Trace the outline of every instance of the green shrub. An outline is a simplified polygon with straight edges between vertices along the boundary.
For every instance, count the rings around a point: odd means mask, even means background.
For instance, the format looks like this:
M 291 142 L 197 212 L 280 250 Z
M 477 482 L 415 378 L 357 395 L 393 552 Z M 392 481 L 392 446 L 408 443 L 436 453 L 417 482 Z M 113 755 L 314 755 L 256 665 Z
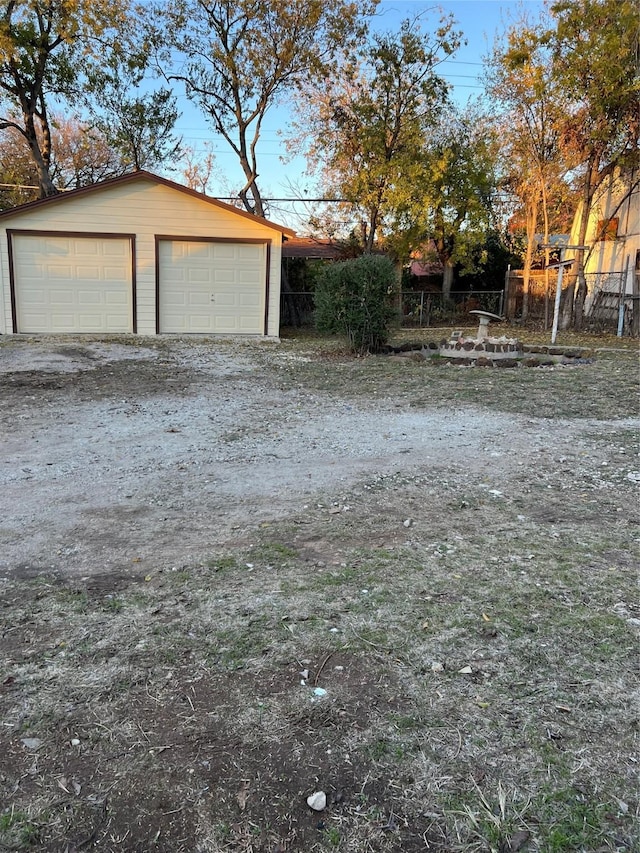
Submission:
M 358 353 L 379 352 L 388 339 L 390 321 L 393 317 L 392 296 L 396 279 L 396 270 L 391 260 L 384 256 L 364 255 L 357 258 L 329 265 L 323 271 L 316 285 L 316 324 L 319 331 L 323 332 L 343 334 L 347 337 L 351 350 Z

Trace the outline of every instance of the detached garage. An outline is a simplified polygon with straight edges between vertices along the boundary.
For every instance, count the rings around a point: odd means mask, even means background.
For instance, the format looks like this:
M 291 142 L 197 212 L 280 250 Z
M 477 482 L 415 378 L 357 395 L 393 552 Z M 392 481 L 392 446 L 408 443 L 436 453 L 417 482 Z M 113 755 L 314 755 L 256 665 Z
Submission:
M 280 271 L 282 240 L 295 232 L 147 172 L 138 172 L 0 213 L 0 240 L 2 288 L 0 303 L 0 330 L 7 334 L 70 333 L 208 334 L 278 336 L 279 330 Z

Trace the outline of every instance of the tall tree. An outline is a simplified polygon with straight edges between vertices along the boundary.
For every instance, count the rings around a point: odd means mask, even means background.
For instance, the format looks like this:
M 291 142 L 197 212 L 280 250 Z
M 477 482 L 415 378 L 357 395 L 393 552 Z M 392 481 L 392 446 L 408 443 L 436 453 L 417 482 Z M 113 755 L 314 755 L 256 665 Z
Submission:
M 158 22 L 155 37 L 159 58 L 169 79 L 183 82 L 188 98 L 197 103 L 210 121 L 215 132 L 223 137 L 237 156 L 246 181 L 239 194 L 246 209 L 258 215 L 267 213 L 258 184 L 258 145 L 266 113 L 305 80 L 330 76 L 329 66 L 338 49 L 351 43 L 364 32 L 364 16 L 373 10 L 379 0 L 177 0 L 169 5 L 160 3 L 156 10 Z M 175 70 L 175 49 L 180 53 L 179 70 Z
M 128 170 L 128 164 L 119 151 L 111 146 L 108 139 L 100 131 L 77 118 L 54 115 L 52 121 L 53 156 L 50 170 L 53 181 L 60 190 L 76 189 L 123 174 Z
M 584 246 L 589 218 L 595 195 L 603 181 L 620 164 L 637 165 L 639 160 L 640 109 L 639 44 L 638 8 L 636 0 L 557 0 L 549 5 L 555 26 L 542 34 L 541 39 L 551 50 L 553 75 L 566 94 L 571 106 L 561 126 L 562 138 L 567 150 L 575 159 L 581 195 L 579 210 L 578 245 Z M 582 326 L 587 286 L 584 270 L 585 252 L 579 249 L 576 253 L 576 287 L 571 299 L 566 300 L 565 326 L 570 319 L 572 306 L 574 323 L 578 329 Z
M 68 117 L 55 113 L 50 118 L 52 146 L 52 157 L 49 169 L 53 184 L 61 190 L 75 189 L 121 175 L 129 169 L 129 165 L 98 130 L 75 117 Z M 0 138 L 0 183 L 5 185 L 0 193 L 0 209 L 6 209 L 35 199 L 39 196 L 37 173 L 30 150 L 23 135 L 11 127 Z
M 496 145 L 491 126 L 474 108 L 469 107 L 466 112 L 451 112 L 445 116 L 440 128 L 429 146 L 427 179 L 423 185 L 424 199 L 424 214 L 427 218 L 426 233 L 434 242 L 436 254 L 444 267 L 443 294 L 447 299 L 451 290 L 455 266 L 460 265 L 470 271 L 473 267 L 474 251 L 494 223 Z
M 215 155 L 210 144 L 205 144 L 204 150 L 200 153 L 190 146 L 183 147 L 180 168 L 184 182 L 188 187 L 204 194 L 211 193 L 210 183 L 214 173 L 218 172 L 215 165 Z
M 325 190 L 345 198 L 362 221 L 364 251 L 371 252 L 382 230 L 398 218 L 399 211 L 409 208 L 424 171 L 425 143 L 447 102 L 447 84 L 435 71 L 439 63 L 456 50 L 460 42 L 451 17 L 440 18 L 434 33 L 428 32 L 421 17 L 403 21 L 398 32 L 378 34 L 352 59 L 347 59 L 331 77 L 320 85 L 305 87 L 297 124 L 298 138 L 290 141 L 290 148 L 305 146 L 311 171 L 320 169 Z
M 84 89 L 86 109 L 94 125 L 131 168 L 152 170 L 165 163 L 174 163 L 181 155 L 181 142 L 173 130 L 178 117 L 176 98 L 169 88 L 141 90 L 141 85 L 147 68 L 148 56 L 144 46 L 140 44 L 138 27 L 129 25 L 116 44 L 109 50 L 105 61 L 93 65 L 87 72 Z
M 0 210 L 5 210 L 27 202 L 35 200 L 38 196 L 38 187 L 36 170 L 29 149 L 23 136 L 14 129 L 10 128 L 0 135 Z
M 502 177 L 505 189 L 513 195 L 521 207 L 526 233 L 522 316 L 525 320 L 528 312 L 529 282 L 537 235 L 542 232 L 544 244 L 549 245 L 550 224 L 555 203 L 560 200 L 566 187 L 563 177 L 570 165 L 562 155 L 559 126 L 566 112 L 566 97 L 552 75 L 549 51 L 537 39 L 541 24 L 533 23 L 524 15 L 506 31 L 504 42 L 495 46 L 488 68 L 487 90 L 493 101 L 503 107 L 494 120 L 501 139 L 502 160 L 505 165 Z M 547 263 L 550 256 L 546 250 Z
M 83 58 L 74 50 L 82 43 L 87 52 L 91 41 L 103 34 L 110 28 L 120 28 L 125 22 L 128 0 L 6 0 L 0 8 L 0 130 L 12 129 L 24 137 L 34 162 L 41 198 L 55 194 L 57 190 L 50 173 L 52 146 L 48 99 L 68 96 L 74 89 L 82 69 Z

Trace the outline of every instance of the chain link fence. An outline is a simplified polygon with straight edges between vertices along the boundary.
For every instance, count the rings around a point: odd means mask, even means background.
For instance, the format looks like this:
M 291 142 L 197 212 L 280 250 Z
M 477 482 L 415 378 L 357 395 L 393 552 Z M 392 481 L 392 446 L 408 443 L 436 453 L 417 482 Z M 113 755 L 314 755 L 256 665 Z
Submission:
M 511 275 L 507 299 L 503 291 L 453 291 L 447 299 L 439 292 L 421 291 L 403 291 L 400 295 L 401 313 L 401 326 L 411 328 L 427 328 L 431 326 L 469 325 L 472 321 L 468 313 L 473 310 L 484 310 L 500 316 L 506 315 L 509 320 L 516 320 L 522 312 L 523 300 L 521 276 Z M 588 293 L 586 326 L 595 331 L 616 331 L 622 321 L 622 334 L 637 336 L 640 316 L 640 299 L 622 291 L 623 272 L 587 274 Z M 556 279 L 555 274 L 548 282 L 542 275 L 531 279 L 529 290 L 527 321 L 550 329 L 553 316 Z M 281 325 L 296 327 L 312 326 L 314 322 L 315 300 L 313 292 L 288 292 L 281 295 Z
M 504 304 L 504 291 L 452 291 L 447 299 L 443 294 L 421 291 L 403 291 L 401 295 L 402 303 L 402 325 L 406 327 L 423 327 L 460 324 L 467 325 L 474 321 L 468 315 L 471 310 L 484 310 L 502 316 Z
M 587 323 L 590 328 L 597 331 L 607 331 L 620 330 L 622 335 L 637 335 L 639 303 L 638 298 L 625 291 L 624 273 L 619 271 L 606 273 L 589 273 L 585 275 L 587 283 L 589 298 L 587 313 Z
M 504 305 L 504 291 L 469 291 L 451 292 L 450 297 L 446 298 L 440 293 L 424 291 L 404 291 L 400 294 L 401 308 L 401 324 L 405 327 L 425 328 L 431 326 L 464 324 L 468 326 L 473 320 L 468 316 L 470 310 L 484 310 L 502 316 Z M 281 296 L 281 325 L 297 327 L 314 325 L 314 292 L 283 292 Z

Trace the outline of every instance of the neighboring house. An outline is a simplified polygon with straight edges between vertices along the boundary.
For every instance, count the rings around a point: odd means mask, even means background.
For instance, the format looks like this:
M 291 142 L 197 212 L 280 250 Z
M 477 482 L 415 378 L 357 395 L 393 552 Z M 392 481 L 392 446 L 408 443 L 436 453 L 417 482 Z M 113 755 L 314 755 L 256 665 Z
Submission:
M 311 237 L 295 237 L 292 239 L 288 239 L 283 247 L 283 259 L 324 260 L 344 260 L 347 256 L 345 246 L 334 240 Z
M 638 297 L 638 276 L 640 272 L 640 173 L 636 170 L 624 172 L 617 170 L 603 182 L 596 195 L 590 213 L 585 243 L 589 248 L 585 256 L 585 274 L 587 279 L 588 293 L 585 309 L 588 314 L 607 301 L 615 301 L 615 295 L 626 294 L 629 305 L 636 301 L 635 312 L 639 312 Z M 579 210 L 571 232 L 570 245 L 576 245 L 578 240 Z M 576 252 L 567 249 L 566 258 L 572 258 Z
M 409 266 L 409 273 L 411 277 L 412 285 L 415 289 L 429 290 L 433 292 L 442 290 L 444 266 L 438 257 L 434 241 L 430 240 L 419 249 L 412 251 Z
M 7 333 L 136 333 L 145 335 L 194 333 L 269 336 L 279 335 L 282 239 L 296 232 L 145 171 L 138 172 L 0 212 L 0 331 Z

